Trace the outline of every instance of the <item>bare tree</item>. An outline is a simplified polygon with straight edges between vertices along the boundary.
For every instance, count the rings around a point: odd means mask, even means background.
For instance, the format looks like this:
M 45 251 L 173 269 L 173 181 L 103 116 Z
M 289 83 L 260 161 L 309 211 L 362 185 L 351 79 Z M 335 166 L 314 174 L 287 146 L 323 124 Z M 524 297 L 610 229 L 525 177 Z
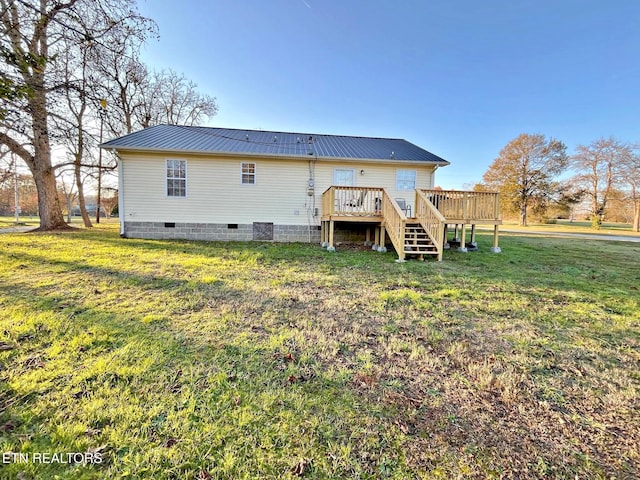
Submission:
M 538 212 L 542 212 L 546 209 L 550 196 L 560 187 L 554 178 L 566 169 L 568 161 L 566 153 L 566 146 L 561 142 L 552 138 L 548 140 L 542 134 L 521 134 L 505 146 L 484 175 L 482 180 L 489 188 L 500 191 L 507 204 L 519 212 L 521 225 L 527 226 L 527 214 L 529 208 L 535 208 Z
M 66 228 L 56 186 L 56 180 L 52 158 L 52 143 L 59 137 L 51 120 L 62 93 L 70 87 L 69 76 L 65 74 L 64 53 L 76 54 L 91 44 L 100 44 L 108 49 L 105 39 L 119 29 L 136 29 L 144 19 L 137 14 L 134 0 L 0 0 L 0 8 L 3 13 L 0 22 L 0 53 L 4 61 L 0 65 L 1 76 L 0 91 L 0 141 L 23 160 L 32 172 L 38 194 L 38 206 L 42 230 Z M 82 20 L 92 18 L 91 25 L 85 25 Z
M 633 212 L 632 230 L 635 232 L 640 232 L 640 146 L 636 145 L 630 151 L 623 161 L 621 166 L 622 176 L 622 181 L 626 184 L 629 189 L 628 194 L 628 198 L 632 206 Z
M 631 150 L 628 145 L 613 138 L 613 137 L 597 139 L 588 146 L 580 145 L 576 148 L 576 152 L 571 158 L 571 165 L 576 174 L 573 179 L 574 185 L 582 189 L 589 200 L 590 207 L 589 211 L 593 228 L 600 228 L 608 204 L 611 199 L 616 187 L 620 185 L 622 168 L 631 155 Z
M 156 72 L 149 78 L 145 89 L 142 90 L 143 96 L 141 107 L 138 111 L 138 121 L 143 128 L 158 124 L 193 125 L 199 124 L 204 120 L 217 114 L 218 108 L 215 98 L 208 95 L 199 93 L 197 89 L 197 84 L 189 80 L 183 74 L 178 74 L 172 70 L 165 71 Z

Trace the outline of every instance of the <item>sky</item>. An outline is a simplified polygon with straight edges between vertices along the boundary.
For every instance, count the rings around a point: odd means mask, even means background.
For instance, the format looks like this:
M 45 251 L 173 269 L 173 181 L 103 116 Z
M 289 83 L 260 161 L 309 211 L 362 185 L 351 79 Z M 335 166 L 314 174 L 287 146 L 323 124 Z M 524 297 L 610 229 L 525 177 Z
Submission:
M 145 46 L 142 59 L 153 69 L 173 69 L 197 83 L 200 91 L 216 97 L 220 111 L 206 125 L 233 128 L 396 138 L 405 139 L 450 161 L 451 165 L 437 171 L 436 184 L 446 189 L 471 188 L 482 176 L 503 147 L 521 133 L 542 134 L 565 142 L 571 155 L 577 145 L 586 145 L 601 137 L 614 136 L 622 141 L 640 142 L 640 0 L 180 0 L 139 0 L 140 13 L 157 21 L 161 37 Z

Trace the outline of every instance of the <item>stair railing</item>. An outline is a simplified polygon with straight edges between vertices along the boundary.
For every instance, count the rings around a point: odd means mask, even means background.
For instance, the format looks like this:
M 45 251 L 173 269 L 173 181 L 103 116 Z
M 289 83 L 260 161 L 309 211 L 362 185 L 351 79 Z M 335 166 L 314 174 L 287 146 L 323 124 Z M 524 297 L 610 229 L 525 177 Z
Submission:
M 435 246 L 437 253 L 437 260 L 441 262 L 444 248 L 444 240 L 446 219 L 425 194 L 421 190 L 416 190 L 415 216 Z
M 401 261 L 405 259 L 404 246 L 404 239 L 407 217 L 397 204 L 389 194 L 386 189 L 383 189 L 382 204 L 382 209 L 384 220 L 385 229 Z

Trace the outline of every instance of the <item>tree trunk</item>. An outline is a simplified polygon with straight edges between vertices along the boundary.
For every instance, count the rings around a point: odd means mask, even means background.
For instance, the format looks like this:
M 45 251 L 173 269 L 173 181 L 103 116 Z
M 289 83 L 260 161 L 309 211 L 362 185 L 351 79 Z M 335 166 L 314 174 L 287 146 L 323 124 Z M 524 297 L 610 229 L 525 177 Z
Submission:
M 86 207 L 83 186 L 81 177 L 80 158 L 76 158 L 74 164 L 74 174 L 76 182 L 76 186 L 78 191 L 78 198 L 79 206 L 84 225 L 86 228 L 92 227 L 92 223 L 88 214 Z
M 51 160 L 51 152 L 48 128 L 48 116 L 46 106 L 46 90 L 44 86 L 44 71 L 36 71 L 29 80 L 36 86 L 27 100 L 31 111 L 34 155 L 27 163 L 32 173 L 38 194 L 38 211 L 40 219 L 40 226 L 38 230 L 44 231 L 70 228 L 65 221 L 58 195 L 55 176 Z M 45 51 L 41 58 L 48 58 Z
M 640 232 L 640 199 L 639 199 L 634 202 L 634 215 L 633 228 L 633 232 Z
M 40 226 L 38 230 L 44 231 L 69 228 L 64 219 L 58 195 L 55 176 L 51 166 L 43 168 L 39 168 L 32 172 L 38 193 L 38 211 L 40 219 Z
M 527 223 L 527 206 L 526 202 L 523 202 L 521 206 L 520 219 L 520 226 L 528 226 Z
M 55 177 L 51 162 L 51 154 L 47 129 L 46 124 L 46 112 L 41 117 L 42 122 L 36 122 L 36 116 L 34 113 L 34 148 L 35 154 L 32 162 L 29 162 L 29 166 L 33 175 L 38 194 L 38 211 L 40 219 L 40 227 L 37 229 L 43 231 L 69 228 L 64 219 L 58 195 Z

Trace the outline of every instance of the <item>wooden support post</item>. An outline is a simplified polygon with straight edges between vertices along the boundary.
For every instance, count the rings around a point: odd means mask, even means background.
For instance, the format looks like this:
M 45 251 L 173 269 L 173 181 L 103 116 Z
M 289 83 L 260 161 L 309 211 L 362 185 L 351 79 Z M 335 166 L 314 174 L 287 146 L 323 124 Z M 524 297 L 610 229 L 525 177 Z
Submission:
M 499 226 L 497 223 L 494 227 L 493 244 L 493 248 L 492 246 L 491 251 L 494 253 L 500 253 L 502 249 L 498 246 L 499 232 Z
M 335 221 L 330 219 L 329 224 L 329 237 L 327 250 L 332 252 L 335 251 L 334 240 L 334 233 Z
M 383 252 L 383 253 L 387 251 L 386 246 L 386 230 L 384 225 L 380 225 L 380 241 L 378 249 L 378 252 Z
M 458 241 L 459 239 L 459 225 L 457 224 L 455 224 L 454 233 L 454 241 Z
M 371 244 L 371 228 L 367 226 L 366 231 L 365 242 L 365 246 L 370 246 Z
M 468 250 L 466 247 L 466 224 L 462 223 L 460 242 L 460 246 L 458 249 L 458 251 L 466 253 Z
M 374 246 L 373 244 L 374 249 L 377 249 L 380 245 L 380 226 L 376 226 L 375 228 L 374 239 Z
M 471 227 L 471 238 L 470 242 L 475 248 L 476 244 L 476 224 L 472 224 Z
M 446 249 L 450 248 L 448 241 L 448 230 L 449 232 L 448 224 L 446 223 L 444 223 L 444 230 L 442 248 L 443 249 L 448 248 Z

